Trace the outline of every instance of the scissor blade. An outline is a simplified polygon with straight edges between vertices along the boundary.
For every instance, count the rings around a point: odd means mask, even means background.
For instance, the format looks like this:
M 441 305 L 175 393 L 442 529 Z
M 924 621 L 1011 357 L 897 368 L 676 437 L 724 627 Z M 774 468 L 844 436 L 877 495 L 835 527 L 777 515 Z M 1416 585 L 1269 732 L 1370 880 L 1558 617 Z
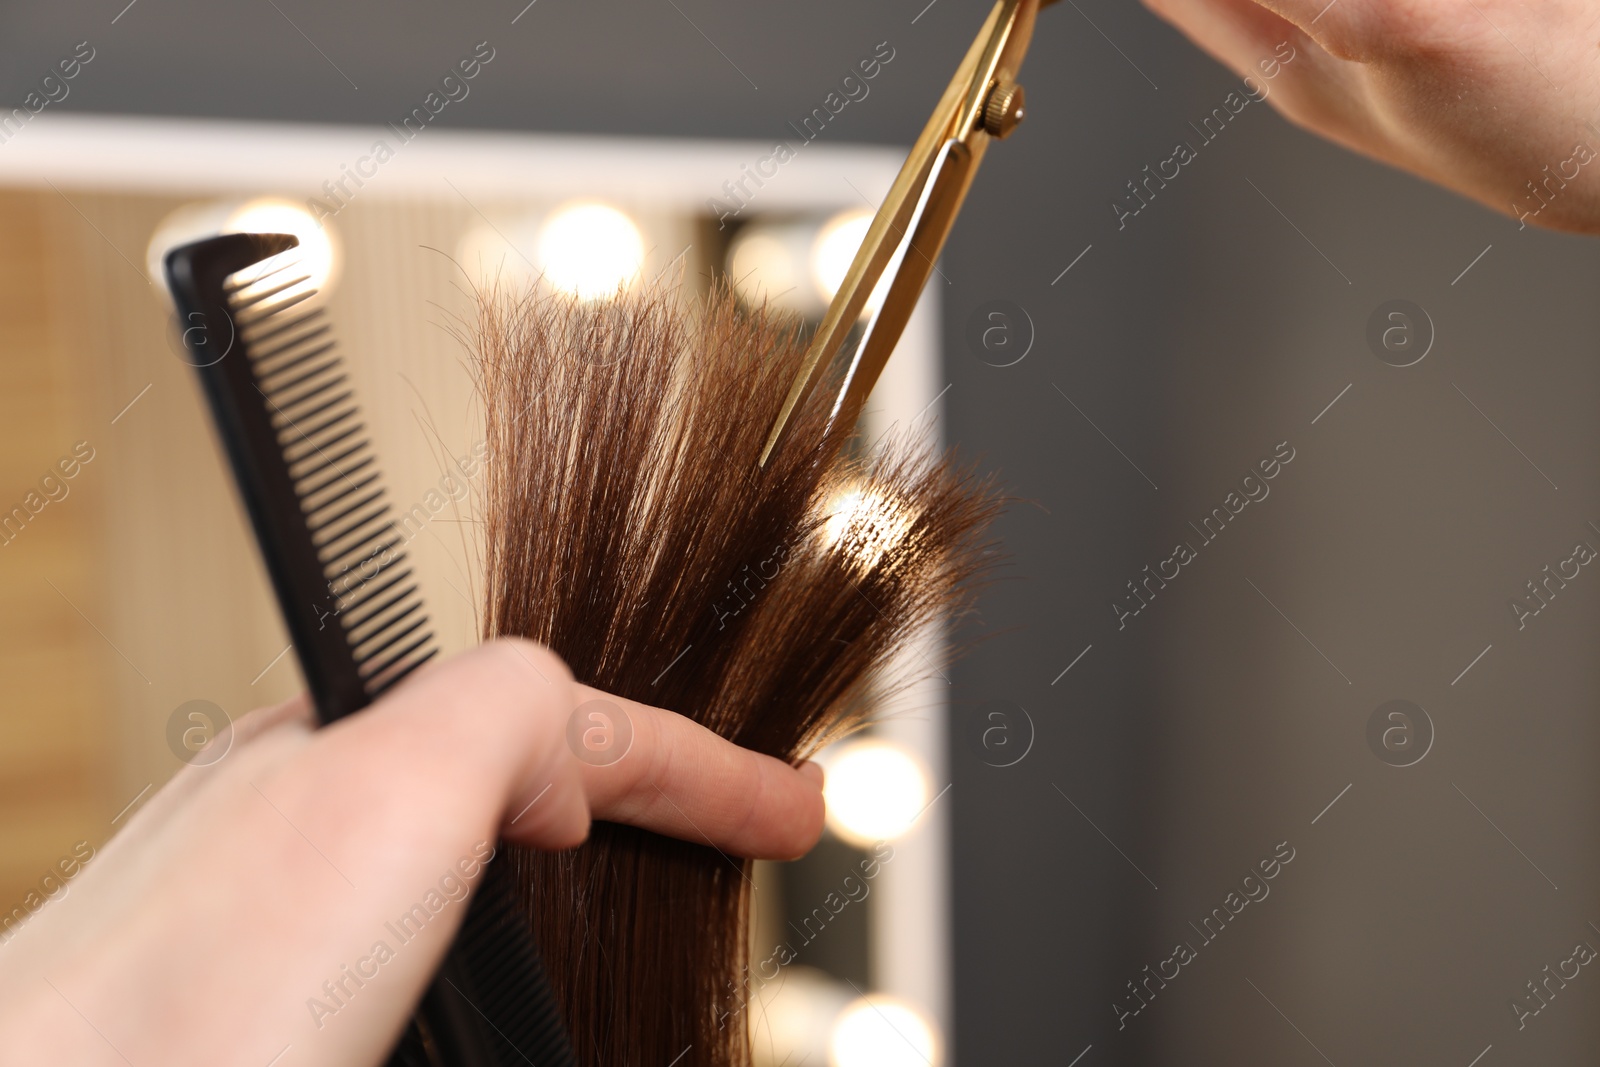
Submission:
M 825 316 L 796 375 L 789 394 L 770 431 L 759 462 L 763 467 L 793 420 L 834 361 L 894 253 L 909 231 L 915 206 L 924 199 L 936 157 L 955 128 L 963 111 L 970 109 L 973 83 L 980 66 L 992 50 L 997 31 L 1005 25 L 1018 0 L 1001 0 L 995 6 L 943 94 L 892 185 Z
M 759 461 L 763 467 L 788 426 L 805 404 L 819 381 L 823 380 L 848 335 L 860 318 L 872 290 L 892 261 L 901 236 L 910 230 L 916 202 L 905 194 L 896 199 L 893 192 L 875 217 L 840 289 L 813 338 L 783 406 L 771 430 Z M 922 174 L 913 169 L 915 153 L 897 181 L 896 188 L 904 181 L 909 186 L 926 179 L 928 161 L 921 162 Z
M 923 193 L 916 205 L 897 256 L 899 262 L 883 302 L 870 321 L 852 359 L 829 419 L 855 420 L 904 331 L 926 282 L 935 270 L 937 260 L 984 151 L 982 143 L 975 149 L 953 138 L 940 148 Z

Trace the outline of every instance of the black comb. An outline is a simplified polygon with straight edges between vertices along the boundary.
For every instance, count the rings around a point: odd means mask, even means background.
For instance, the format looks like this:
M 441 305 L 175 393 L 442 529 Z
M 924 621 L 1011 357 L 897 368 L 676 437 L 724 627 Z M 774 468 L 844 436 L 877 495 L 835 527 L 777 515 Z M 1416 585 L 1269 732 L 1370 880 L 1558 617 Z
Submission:
M 437 653 L 420 595 L 390 511 L 331 329 L 307 276 L 284 254 L 298 245 L 296 237 L 280 234 L 228 234 L 175 248 L 165 258 L 166 276 L 189 353 L 250 519 L 319 717 L 324 725 L 366 706 Z M 454 944 L 389 1061 L 395 1067 L 573 1067 L 573 1055 L 527 923 L 518 915 L 514 874 L 504 861 L 488 865 Z

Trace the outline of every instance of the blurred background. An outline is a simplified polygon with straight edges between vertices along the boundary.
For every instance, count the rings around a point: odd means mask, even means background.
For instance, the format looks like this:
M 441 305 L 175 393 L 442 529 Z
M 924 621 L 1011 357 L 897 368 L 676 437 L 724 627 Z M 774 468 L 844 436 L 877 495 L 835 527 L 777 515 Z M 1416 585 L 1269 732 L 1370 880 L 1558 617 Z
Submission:
M 1590 241 L 1536 232 L 1301 134 L 1137 4 L 1073 0 L 1042 13 L 1027 67 L 1028 122 L 987 158 L 873 419 L 938 415 L 946 441 L 1003 478 L 1018 500 L 999 529 L 1011 560 L 961 641 L 970 651 L 855 752 L 835 753 L 837 781 L 877 787 L 834 793 L 835 830 L 807 862 L 764 872 L 758 944 L 801 922 L 880 837 L 898 850 L 869 896 L 801 955 L 757 1044 L 774 1064 L 1579 1064 L 1600 1050 L 1600 980 L 1583 964 L 1600 945 L 1594 715 L 1600 521 L 1594 345 L 1600 256 Z M 0 680 L 0 923 L 56 889 L 48 872 L 82 840 L 97 848 L 181 761 L 194 700 L 236 715 L 299 684 L 147 263 L 151 249 L 185 234 L 298 219 L 328 237 L 329 296 L 398 502 L 424 502 L 474 440 L 470 384 L 449 328 L 474 270 L 610 271 L 748 275 L 813 316 L 827 297 L 826 248 L 878 199 L 988 9 L 966 0 L 788 6 L 697 0 L 626 3 L 197 4 L 116 0 L 0 9 L 0 520 Z M 457 647 L 474 635 L 470 502 L 450 500 L 414 540 L 434 616 Z M 396 145 L 392 160 L 363 163 L 377 137 Z

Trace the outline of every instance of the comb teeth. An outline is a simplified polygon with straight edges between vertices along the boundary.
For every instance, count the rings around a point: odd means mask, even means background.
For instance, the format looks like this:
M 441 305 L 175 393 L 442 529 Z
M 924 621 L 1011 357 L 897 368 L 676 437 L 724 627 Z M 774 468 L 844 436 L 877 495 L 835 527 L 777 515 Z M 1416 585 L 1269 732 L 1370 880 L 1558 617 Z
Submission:
M 225 290 L 225 297 L 312 539 L 327 587 L 326 602 L 314 606 L 320 623 L 336 617 L 369 698 L 375 698 L 436 654 L 437 648 L 380 477 L 324 309 L 315 302 L 317 291 L 287 252 L 233 275 Z

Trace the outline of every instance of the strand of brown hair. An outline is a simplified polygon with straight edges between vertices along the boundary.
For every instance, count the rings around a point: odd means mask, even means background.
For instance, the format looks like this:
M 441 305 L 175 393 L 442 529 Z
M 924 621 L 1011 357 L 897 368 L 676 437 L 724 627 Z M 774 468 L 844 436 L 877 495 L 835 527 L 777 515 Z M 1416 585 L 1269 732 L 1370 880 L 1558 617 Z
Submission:
M 901 434 L 862 457 L 846 431 L 829 427 L 821 405 L 807 407 L 765 469 L 756 460 L 805 348 L 804 332 L 793 317 L 744 308 L 724 286 L 693 302 L 671 286 L 586 304 L 533 287 L 484 291 L 465 336 L 478 370 L 490 454 L 484 490 L 486 636 L 517 635 L 541 641 L 563 656 L 579 680 L 618 695 L 680 712 L 745 747 L 796 762 L 867 721 L 875 700 L 905 680 L 887 677 L 890 663 L 928 624 L 969 609 L 972 587 L 993 558 L 982 532 L 1000 505 L 991 484 Z M 585 846 L 562 854 L 514 852 L 535 933 L 582 1067 L 665 1066 L 745 1067 L 750 1058 L 746 968 L 749 866 L 710 847 L 600 823 Z M 848 494 L 890 513 L 842 528 L 827 517 Z

